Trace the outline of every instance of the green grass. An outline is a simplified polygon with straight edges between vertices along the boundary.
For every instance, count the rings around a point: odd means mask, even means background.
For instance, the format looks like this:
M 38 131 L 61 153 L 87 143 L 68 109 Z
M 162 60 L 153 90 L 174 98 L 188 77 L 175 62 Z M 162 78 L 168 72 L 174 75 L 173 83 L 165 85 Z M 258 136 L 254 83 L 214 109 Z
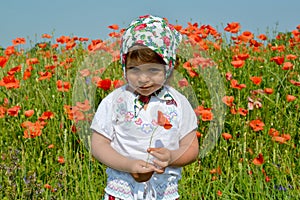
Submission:
M 68 50 L 64 50 L 64 45 L 60 44 L 56 50 L 48 46 L 46 50 L 35 47 L 24 52 L 17 48 L 18 54 L 9 56 L 9 60 L 4 67 L 0 69 L 0 81 L 11 68 L 21 65 L 21 71 L 15 73 L 14 77 L 20 81 L 20 88 L 10 89 L 0 86 L 0 107 L 7 109 L 17 105 L 22 107 L 17 116 L 10 116 L 7 112 L 0 119 L 0 136 L 1 152 L 0 167 L 1 171 L 0 182 L 0 199 L 101 199 L 104 191 L 106 179 L 105 167 L 92 157 L 85 145 L 85 140 L 78 135 L 87 131 L 91 116 L 97 105 L 113 88 L 106 92 L 92 83 L 92 77 L 109 78 L 113 80 L 123 79 L 121 68 L 117 62 L 112 62 L 112 56 L 105 51 L 98 57 L 104 59 L 95 61 L 89 59 L 88 44 L 78 41 L 75 48 Z M 225 107 L 226 111 L 224 126 L 222 133 L 227 132 L 233 136 L 230 141 L 219 137 L 214 148 L 194 163 L 184 168 L 179 188 L 182 199 L 300 199 L 300 158 L 299 144 L 300 116 L 299 112 L 300 100 L 300 87 L 290 83 L 290 80 L 300 81 L 299 57 L 290 61 L 295 65 L 293 70 L 283 70 L 274 62 L 270 61 L 272 57 L 280 55 L 300 55 L 299 44 L 293 47 L 287 42 L 294 37 L 288 32 L 287 38 L 267 41 L 273 46 L 285 44 L 285 50 L 281 52 L 272 49 L 266 45 L 259 47 L 260 51 L 256 51 L 248 44 L 244 46 L 239 44 L 240 53 L 248 53 L 249 57 L 242 68 L 234 68 L 231 64 L 232 56 L 237 54 L 233 51 L 233 40 L 221 43 L 221 50 L 215 50 L 211 44 L 206 52 L 214 61 L 217 65 L 224 87 L 227 96 L 233 96 L 236 109 L 241 108 L 247 109 L 248 97 L 257 98 L 262 104 L 262 108 L 249 110 L 247 115 L 231 114 L 229 107 Z M 178 70 L 177 78 L 187 78 L 194 93 L 188 98 L 196 104 L 209 108 L 213 106 L 220 91 L 210 91 L 210 86 L 214 88 L 216 80 L 210 74 L 199 69 L 195 71 L 206 76 L 190 77 L 187 71 L 181 65 Z M 41 135 L 34 138 L 24 138 L 24 129 L 21 124 L 26 121 L 36 122 L 45 111 L 50 111 L 54 114 L 52 118 L 45 120 L 45 124 Z M 92 106 L 90 110 L 85 112 L 86 121 L 79 121 L 80 125 L 70 119 L 64 105 L 74 106 L 78 101 L 82 102 L 88 98 Z M 274 128 L 282 134 L 290 134 L 291 139 L 282 144 L 275 142 L 269 134 L 270 128 Z M 240 83 L 246 84 L 246 88 L 240 90 L 231 88 L 230 81 L 225 79 L 226 72 L 230 72 L 234 78 Z M 37 58 L 40 62 L 32 65 L 31 77 L 26 80 L 22 79 L 27 67 L 26 58 Z M 199 130 L 204 136 L 199 138 L 200 146 L 205 141 L 205 137 L 209 132 L 210 123 L 199 120 Z M 99 65 L 108 69 L 104 72 L 90 75 L 84 78 L 77 76 L 80 70 L 88 68 L 92 71 L 99 69 Z M 248 124 L 255 119 L 259 119 L 265 123 L 263 131 L 254 132 Z M 72 88 L 67 92 L 58 92 L 56 84 L 57 79 L 70 83 Z M 39 72 L 52 71 L 51 80 L 39 80 Z M 253 91 L 266 88 L 273 88 L 273 94 L 267 94 L 261 93 L 253 96 Z M 251 163 L 261 152 L 265 162 L 258 166 Z M 249 78 L 253 76 L 262 76 L 263 80 L 260 85 L 253 84 Z M 24 112 L 31 109 L 35 111 L 34 115 L 29 118 L 25 116 Z M 296 96 L 296 100 L 287 103 L 286 97 L 288 94 Z M 182 53 L 182 63 L 188 61 L 189 55 Z M 46 70 L 45 66 L 56 66 L 53 70 Z M 60 155 L 64 158 L 64 163 L 57 162 Z M 0 50 L 0 56 L 5 56 L 4 50 Z M 75 125 L 78 132 L 71 131 Z M 68 58 L 72 58 L 73 62 L 68 63 Z M 215 39 L 204 39 L 211 42 Z M 184 92 L 185 88 L 177 87 Z M 53 149 L 47 146 L 54 144 Z M 215 174 L 212 169 L 218 169 Z M 256 58 L 263 58 L 259 62 Z

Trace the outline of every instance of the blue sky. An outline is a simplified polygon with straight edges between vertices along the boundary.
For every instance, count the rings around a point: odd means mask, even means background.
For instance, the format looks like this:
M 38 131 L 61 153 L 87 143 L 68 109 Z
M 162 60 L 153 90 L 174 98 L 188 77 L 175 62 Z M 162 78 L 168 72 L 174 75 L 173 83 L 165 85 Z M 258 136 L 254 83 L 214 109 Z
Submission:
M 130 0 L 107 0 L 103 1 L 97 0 L 28 0 L 24 1 L 18 0 L 8 0 L 1 2 L 0 16 L 1 20 L 0 33 L 0 46 L 4 47 L 12 45 L 12 39 L 19 37 L 24 37 L 27 41 L 27 45 L 42 41 L 40 37 L 43 33 L 54 34 L 54 38 L 64 35 L 83 37 L 87 37 L 91 39 L 107 39 L 110 31 L 107 26 L 113 24 L 117 24 L 122 28 L 129 24 L 131 20 L 141 15 L 152 14 L 168 18 L 171 23 L 186 26 L 188 22 L 203 24 L 209 24 L 218 29 L 218 31 L 222 31 L 226 24 L 235 21 L 240 23 L 242 27 L 242 31 L 248 30 L 256 33 L 254 34 L 271 32 L 275 30 L 284 32 L 294 30 L 300 23 L 300 0 L 281 1 L 277 0 L 229 0 L 225 1 L 211 0 L 206 1 L 196 0 Z

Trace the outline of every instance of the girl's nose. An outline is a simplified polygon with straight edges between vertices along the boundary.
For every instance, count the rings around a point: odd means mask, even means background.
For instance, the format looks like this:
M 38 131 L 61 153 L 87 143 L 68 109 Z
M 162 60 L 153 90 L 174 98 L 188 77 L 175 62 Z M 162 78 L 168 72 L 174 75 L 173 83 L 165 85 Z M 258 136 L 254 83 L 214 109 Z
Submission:
M 148 82 L 150 79 L 150 78 L 147 73 L 140 73 L 139 78 L 138 76 L 138 81 L 142 83 Z

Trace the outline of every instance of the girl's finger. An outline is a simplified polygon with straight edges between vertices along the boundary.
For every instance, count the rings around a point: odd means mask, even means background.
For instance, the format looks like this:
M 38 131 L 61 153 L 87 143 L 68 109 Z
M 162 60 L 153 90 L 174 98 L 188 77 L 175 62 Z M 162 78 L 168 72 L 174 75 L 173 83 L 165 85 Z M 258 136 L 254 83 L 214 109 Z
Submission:
M 164 160 L 165 158 L 164 154 L 159 153 L 161 152 L 154 151 L 150 151 L 149 153 L 156 158 L 160 160 Z
M 147 151 L 148 153 L 153 152 L 160 152 L 158 151 L 162 148 L 148 148 Z
M 158 166 L 162 169 L 163 169 L 168 166 L 168 163 L 163 161 L 158 160 L 154 160 L 153 163 Z

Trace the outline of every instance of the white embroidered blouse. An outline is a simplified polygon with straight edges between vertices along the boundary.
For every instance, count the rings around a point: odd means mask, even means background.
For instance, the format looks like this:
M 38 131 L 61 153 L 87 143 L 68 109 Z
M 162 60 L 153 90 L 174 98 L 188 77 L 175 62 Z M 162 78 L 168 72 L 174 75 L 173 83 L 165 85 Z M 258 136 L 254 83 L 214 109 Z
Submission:
M 179 148 L 179 141 L 190 132 L 197 129 L 197 118 L 188 100 L 181 94 L 173 88 L 169 86 L 165 86 L 159 94 L 151 97 L 146 109 L 144 109 L 136 103 L 137 95 L 126 90 L 126 85 L 115 90 L 102 100 L 96 112 L 91 125 L 91 129 L 111 140 L 111 146 L 122 155 L 132 159 L 140 159 L 152 162 L 147 152 L 147 148 L 152 147 L 163 147 L 174 150 Z M 107 168 L 107 173 L 108 177 L 105 192 L 115 197 L 128 200 L 145 199 L 153 199 L 157 200 L 170 199 L 176 199 L 179 197 L 178 190 L 178 182 L 181 177 L 181 168 L 167 167 L 162 175 L 154 173 L 149 181 L 142 183 L 136 182 L 129 173 Z M 162 112 L 172 126 L 170 129 L 166 129 L 162 126 L 159 126 L 157 122 L 158 116 L 158 111 Z

